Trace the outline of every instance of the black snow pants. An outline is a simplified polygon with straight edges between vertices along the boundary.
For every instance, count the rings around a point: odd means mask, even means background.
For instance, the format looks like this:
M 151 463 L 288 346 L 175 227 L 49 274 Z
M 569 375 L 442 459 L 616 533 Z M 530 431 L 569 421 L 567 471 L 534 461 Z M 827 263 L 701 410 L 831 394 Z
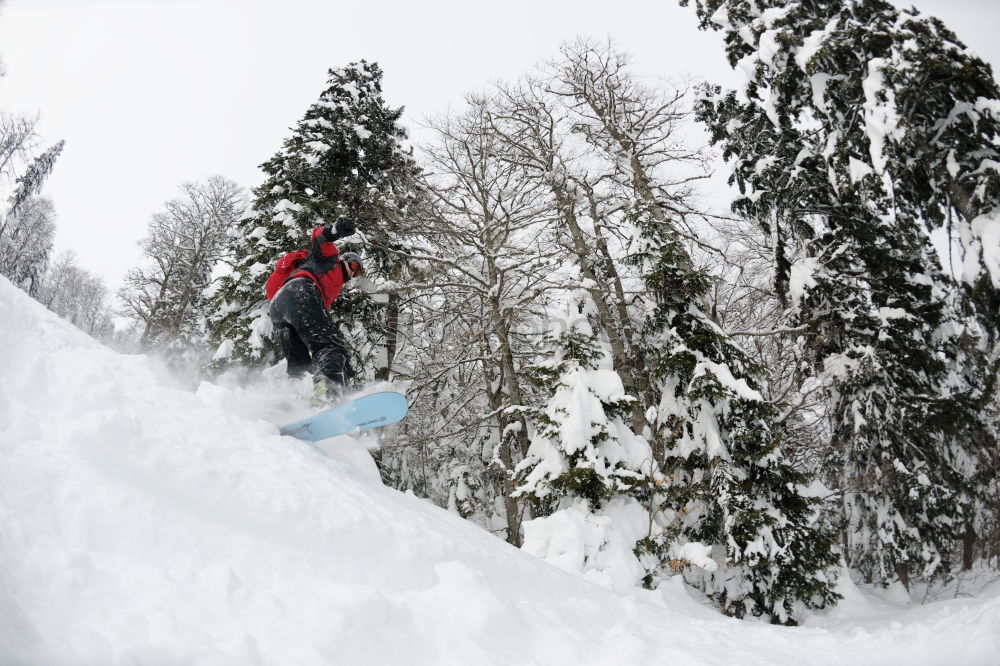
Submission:
M 335 323 L 324 309 L 320 294 L 314 283 L 309 278 L 296 278 L 286 283 L 275 295 L 270 307 L 270 316 L 287 361 L 288 375 L 296 377 L 310 371 L 326 377 L 332 385 L 330 389 L 341 389 L 346 385 L 347 349 Z

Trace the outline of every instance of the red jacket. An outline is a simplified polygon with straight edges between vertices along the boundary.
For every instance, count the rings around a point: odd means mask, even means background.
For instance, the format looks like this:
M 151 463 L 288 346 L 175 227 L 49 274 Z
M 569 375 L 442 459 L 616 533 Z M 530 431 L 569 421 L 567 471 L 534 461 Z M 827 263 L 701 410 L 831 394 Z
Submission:
M 319 226 L 312 230 L 312 243 L 309 256 L 303 264 L 288 279 L 306 277 L 315 283 L 324 303 L 324 307 L 328 310 L 336 299 L 344 283 L 344 272 L 339 261 L 338 250 L 331 239 L 333 233 L 331 228 Z

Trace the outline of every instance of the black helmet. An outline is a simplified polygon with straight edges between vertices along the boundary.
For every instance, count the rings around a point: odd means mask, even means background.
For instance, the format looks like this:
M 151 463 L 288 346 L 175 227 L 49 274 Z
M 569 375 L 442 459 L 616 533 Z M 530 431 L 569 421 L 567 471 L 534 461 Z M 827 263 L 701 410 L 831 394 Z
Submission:
M 358 277 L 364 273 L 363 263 L 360 254 L 353 252 L 345 252 L 341 254 L 341 261 L 344 262 L 348 270 L 348 274 L 350 278 Z

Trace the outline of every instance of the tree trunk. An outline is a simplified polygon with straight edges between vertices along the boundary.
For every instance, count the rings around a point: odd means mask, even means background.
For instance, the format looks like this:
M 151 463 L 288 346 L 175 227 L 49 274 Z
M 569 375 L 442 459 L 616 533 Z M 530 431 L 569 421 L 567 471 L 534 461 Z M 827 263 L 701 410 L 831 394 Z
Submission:
M 383 366 L 376 368 L 375 377 L 376 381 L 388 381 L 391 376 L 391 371 L 397 350 L 399 331 L 400 297 L 398 293 L 393 292 L 388 295 L 388 299 L 385 309 L 385 336 L 384 340 L 385 356 L 385 362 Z
M 577 220 L 573 202 L 559 186 L 553 186 L 553 191 L 564 221 L 570 233 L 583 277 L 593 283 L 592 287 L 588 290 L 596 306 L 609 338 L 615 369 L 621 380 L 626 393 L 635 396 L 642 395 L 638 389 L 632 373 L 634 361 L 630 356 L 618 329 L 614 324 L 615 318 L 605 295 L 605 287 L 592 267 L 587 239 Z M 645 421 L 642 406 L 636 403 L 631 411 L 633 432 L 641 434 L 645 426 Z
M 977 535 L 973 523 L 969 520 L 966 524 L 966 528 L 962 538 L 962 545 L 963 549 L 962 556 L 962 565 L 963 571 L 971 571 L 975 562 L 975 551 L 977 543 Z
M 908 565 L 905 563 L 897 562 L 895 566 L 896 573 L 900 581 L 903 585 L 905 589 L 909 591 L 910 587 L 910 578 Z
M 165 270 L 158 295 L 151 304 L 150 309 L 145 322 L 145 328 L 140 340 L 141 347 L 148 348 L 149 340 L 156 324 L 155 320 L 159 313 L 165 299 L 168 289 L 168 285 L 173 278 L 173 268 L 172 264 L 168 264 L 171 269 Z
M 496 385 L 496 371 L 484 361 L 483 366 L 491 409 L 495 414 L 498 431 L 498 455 L 500 462 L 500 467 L 495 469 L 497 478 L 500 483 L 504 502 L 507 525 L 507 541 L 517 548 L 522 545 L 520 530 L 520 511 L 516 500 L 513 496 L 514 488 L 513 481 L 514 457 L 511 448 L 512 439 L 506 431 L 507 422 L 503 410 L 504 405 L 500 389 L 492 390 L 492 386 Z M 484 349 L 489 349 L 489 342 L 484 334 Z
M 609 250 L 592 191 L 588 187 L 588 199 L 595 230 L 595 245 L 604 264 L 604 269 L 614 291 L 614 297 L 618 318 L 618 324 L 621 328 L 627 357 L 631 360 L 627 370 L 632 376 L 637 392 L 635 396 L 641 402 L 633 407 L 633 412 L 639 411 L 639 414 L 632 414 L 634 424 L 641 422 L 645 425 L 644 408 L 655 404 L 655 394 L 649 381 L 644 354 L 638 346 L 631 344 L 635 337 L 635 330 L 628 312 L 625 294 L 620 275 Z M 642 434 L 642 430 L 636 430 L 636 434 Z

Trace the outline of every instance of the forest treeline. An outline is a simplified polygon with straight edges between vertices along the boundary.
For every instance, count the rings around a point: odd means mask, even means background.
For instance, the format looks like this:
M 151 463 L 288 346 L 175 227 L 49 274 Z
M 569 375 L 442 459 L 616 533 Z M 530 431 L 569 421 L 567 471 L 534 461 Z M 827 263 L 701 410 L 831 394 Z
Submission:
M 364 60 L 330 71 L 325 88 L 262 169 L 266 179 L 250 191 L 220 176 L 189 183 L 148 222 L 143 263 L 130 270 L 115 299 L 68 256 L 52 259 L 53 205 L 38 193 L 63 144 L 40 150 L 33 119 L 2 117 L 0 172 L 11 192 L 0 228 L 0 269 L 47 306 L 119 348 L 160 354 L 192 381 L 238 370 L 248 376 L 279 361 L 262 287 L 277 257 L 302 247 L 310 229 L 346 214 L 361 230 L 341 248 L 366 255 L 366 276 L 340 298 L 332 311 L 349 343 L 358 383 L 391 381 L 406 388 L 412 412 L 385 442 L 379 460 L 385 483 L 447 507 L 513 544 L 610 587 L 653 586 L 678 575 L 728 614 L 790 624 L 835 601 L 838 574 L 876 585 L 928 589 L 974 570 L 1000 567 L 1000 452 L 997 448 L 1000 286 L 1000 95 L 990 67 L 967 50 L 941 22 L 878 0 L 694 0 L 701 27 L 722 32 L 728 61 L 747 74 L 742 90 L 648 81 L 615 44 L 581 39 L 564 45 L 552 61 L 519 79 L 468 95 L 462 107 L 428 120 L 424 145 L 410 148 L 399 109 L 385 103 L 379 65 Z M 705 196 L 711 168 L 725 168 L 737 197 L 730 210 Z M 711 145 L 696 145 L 697 127 L 707 131 Z M 114 316 L 131 323 L 115 333 Z

